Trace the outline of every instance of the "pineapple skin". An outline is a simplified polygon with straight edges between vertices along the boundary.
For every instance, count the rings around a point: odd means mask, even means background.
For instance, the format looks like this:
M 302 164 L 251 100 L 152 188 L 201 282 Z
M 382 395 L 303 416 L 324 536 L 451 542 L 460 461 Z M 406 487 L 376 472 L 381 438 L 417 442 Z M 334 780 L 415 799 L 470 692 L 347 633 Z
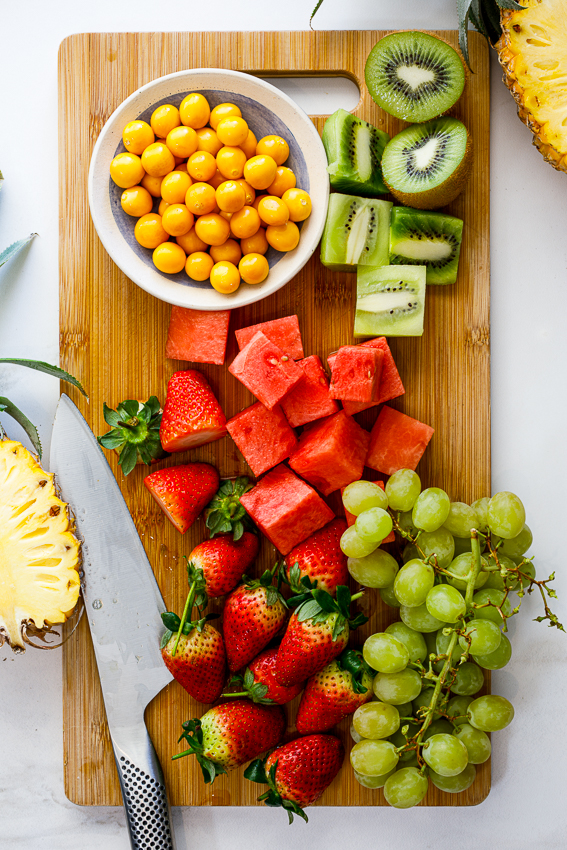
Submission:
M 34 635 L 45 633 L 51 626 L 65 622 L 76 606 L 80 589 L 79 565 L 81 545 L 73 533 L 73 525 L 67 504 L 57 496 L 54 483 L 54 475 L 43 470 L 35 457 L 19 442 L 0 439 L 0 644 L 7 641 L 13 649 L 25 650 L 24 625 L 32 626 Z
M 516 100 L 519 117 L 534 135 L 533 142 L 545 159 L 556 169 L 567 173 L 567 127 L 561 123 L 567 119 L 567 17 L 567 0 L 522 0 L 523 10 L 501 10 L 502 35 L 495 46 L 504 72 L 504 81 Z

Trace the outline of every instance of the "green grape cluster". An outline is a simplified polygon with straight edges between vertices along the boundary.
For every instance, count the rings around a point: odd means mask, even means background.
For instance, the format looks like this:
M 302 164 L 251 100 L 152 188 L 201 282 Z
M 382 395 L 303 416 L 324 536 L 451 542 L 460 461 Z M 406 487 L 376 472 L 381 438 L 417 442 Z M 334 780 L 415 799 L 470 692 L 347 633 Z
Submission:
M 377 588 L 384 603 L 399 609 L 400 620 L 368 638 L 363 647 L 364 660 L 377 672 L 373 684 L 375 700 L 360 707 L 353 716 L 351 762 L 357 781 L 368 788 L 382 788 L 388 804 L 405 809 L 422 802 L 430 783 L 449 793 L 463 792 L 475 781 L 476 765 L 488 760 L 492 747 L 487 733 L 504 729 L 514 718 L 512 703 L 500 695 L 479 695 L 485 681 L 484 670 L 499 670 L 511 660 L 512 647 L 506 633 L 508 618 L 518 613 L 525 594 L 539 589 L 546 613 L 538 619 L 562 629 L 546 600 L 556 595 L 549 585 L 554 576 L 538 581 L 532 559 L 524 557 L 532 543 L 532 534 L 525 522 L 525 508 L 515 493 L 501 492 L 473 503 L 453 502 L 445 491 L 435 487 L 422 489 L 419 477 L 413 470 L 401 469 L 390 477 L 383 488 L 373 482 L 356 481 L 343 491 L 344 509 L 356 518 L 340 540 L 351 576 L 364 587 Z M 379 546 L 394 529 L 397 541 L 387 551 Z

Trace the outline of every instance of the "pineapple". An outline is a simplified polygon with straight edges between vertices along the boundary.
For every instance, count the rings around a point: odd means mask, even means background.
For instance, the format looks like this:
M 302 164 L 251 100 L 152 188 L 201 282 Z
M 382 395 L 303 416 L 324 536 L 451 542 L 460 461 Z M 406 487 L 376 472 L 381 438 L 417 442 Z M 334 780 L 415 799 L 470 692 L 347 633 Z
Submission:
M 0 439 L 0 646 L 5 640 L 15 649 L 25 649 L 26 633 L 43 636 L 54 624 L 64 623 L 76 606 L 80 589 L 79 566 L 79 543 L 73 533 L 68 507 L 56 494 L 53 475 L 45 472 L 34 457 L 21 443 L 7 439 Z

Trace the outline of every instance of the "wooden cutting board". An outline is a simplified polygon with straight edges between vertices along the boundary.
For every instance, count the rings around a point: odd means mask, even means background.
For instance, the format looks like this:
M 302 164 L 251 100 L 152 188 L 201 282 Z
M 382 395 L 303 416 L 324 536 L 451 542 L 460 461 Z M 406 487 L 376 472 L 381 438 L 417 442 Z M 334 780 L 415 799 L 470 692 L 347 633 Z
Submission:
M 60 364 L 81 379 L 90 394 L 90 404 L 72 390 L 71 394 L 97 435 L 105 432 L 102 402 L 114 407 L 123 399 L 157 395 L 163 403 L 169 375 L 188 364 L 164 359 L 170 307 L 140 290 L 112 263 L 97 237 L 88 211 L 87 178 L 91 150 L 107 118 L 128 95 L 154 78 L 191 67 L 221 67 L 267 75 L 346 75 L 358 84 L 362 95 L 355 113 L 394 135 L 403 125 L 378 109 L 365 90 L 363 70 L 366 55 L 384 32 L 358 32 L 170 33 L 76 34 L 63 41 L 59 55 L 60 211 Z M 435 427 L 435 435 L 418 469 L 424 484 L 444 487 L 454 500 L 470 501 L 490 493 L 489 260 L 489 65 L 487 44 L 477 33 L 469 34 L 472 68 L 465 94 L 452 112 L 467 125 L 474 139 L 475 159 L 471 181 L 448 210 L 465 221 L 458 283 L 428 288 L 424 337 L 390 341 L 407 393 L 392 405 Z M 85 805 L 119 805 L 121 800 L 86 616 L 64 647 L 64 752 L 66 793 L 72 802 Z M 315 256 L 296 278 L 270 298 L 232 313 L 230 330 L 297 312 L 306 353 L 322 357 L 352 340 L 355 275 L 328 272 Z M 252 805 L 259 788 L 243 779 L 241 769 L 217 780 L 212 788 L 204 785 L 194 758 L 172 761 L 183 721 L 204 712 L 173 682 L 150 705 L 146 714 L 148 727 L 163 767 L 172 805 Z M 183 559 L 205 535 L 200 521 L 183 537 L 171 526 L 142 485 L 146 469 L 139 467 L 125 480 L 113 454 L 109 456 L 169 609 L 181 610 L 188 589 Z M 212 462 L 226 478 L 248 470 L 233 442 L 228 438 L 164 461 L 168 466 L 191 459 Z M 319 805 L 384 805 L 383 791 L 370 791 L 356 783 L 348 760 Z M 209 380 L 228 417 L 254 402 L 253 396 L 222 367 L 197 365 Z M 431 787 L 424 805 L 474 805 L 485 799 L 490 787 L 489 763 L 479 767 L 474 785 L 461 795 L 448 795 Z M 396 619 L 393 610 L 381 605 L 376 591 L 367 591 L 361 606 L 371 619 L 359 633 L 358 641 Z M 264 541 L 258 569 L 274 563 L 275 550 Z M 376 417 L 376 408 L 356 417 L 368 429 Z M 226 357 L 229 364 L 237 351 L 232 332 Z M 347 721 L 338 730 L 346 746 L 350 746 Z M 326 116 L 312 119 L 321 131 Z M 442 35 L 456 45 L 456 32 Z

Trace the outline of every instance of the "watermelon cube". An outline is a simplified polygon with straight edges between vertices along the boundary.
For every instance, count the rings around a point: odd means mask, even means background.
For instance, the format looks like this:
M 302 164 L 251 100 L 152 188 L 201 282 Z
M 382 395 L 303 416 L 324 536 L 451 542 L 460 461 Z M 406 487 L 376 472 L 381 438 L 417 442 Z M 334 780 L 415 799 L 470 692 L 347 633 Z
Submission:
M 415 469 L 425 450 L 434 432 L 433 428 L 407 415 L 385 405 L 382 409 L 371 431 L 369 451 L 366 460 L 366 465 L 382 473 L 390 475 L 402 468 Z
M 358 344 L 362 347 L 370 347 L 384 351 L 380 382 L 378 402 L 360 402 L 346 401 L 342 403 L 346 414 L 353 415 L 364 410 L 400 396 L 406 393 L 386 338 L 386 337 L 381 337 L 366 341 Z M 335 355 L 330 355 L 328 359 L 329 367 L 333 366 Z
M 304 374 L 300 381 L 282 400 L 281 405 L 287 419 L 292 427 L 297 427 L 338 412 L 339 406 L 329 395 L 328 389 L 329 383 L 319 356 L 313 355 L 297 362 Z
M 202 311 L 189 309 L 173 305 L 172 307 L 166 347 L 166 357 L 172 359 L 221 365 L 224 363 L 230 316 L 230 310 L 216 311 Z
M 378 399 L 384 351 L 370 347 L 356 346 L 343 346 L 338 351 L 333 360 L 330 388 L 329 393 L 331 397 L 347 401 L 370 403 L 377 403 Z
M 294 360 L 305 358 L 297 314 L 245 327 L 235 331 L 235 334 L 239 348 L 242 349 L 248 344 L 259 330 L 286 354 Z
M 254 488 L 241 496 L 241 503 L 260 529 L 283 555 L 287 554 L 297 545 L 334 518 L 334 513 L 312 487 L 299 478 L 284 465 L 280 464 L 264 476 Z
M 229 371 L 245 385 L 267 408 L 271 409 L 303 378 L 303 372 L 294 361 L 260 331 L 254 335 L 250 341 L 239 353 L 229 367 Z
M 256 477 L 285 460 L 297 445 L 297 438 L 279 406 L 276 406 L 270 410 L 259 402 L 239 413 L 226 423 L 227 430 L 238 447 Z
M 297 447 L 290 457 L 289 464 L 296 472 L 319 489 L 324 496 L 362 477 L 369 441 L 369 434 L 342 410 L 335 414 L 310 426 L 301 436 Z
M 348 527 L 352 526 L 355 522 L 357 517 L 349 512 L 343 505 L 343 508 L 345 515 L 346 522 Z M 389 543 L 395 541 L 395 534 L 393 529 L 388 535 L 381 543 Z M 381 479 L 376 482 L 384 491 L 385 487 L 384 483 Z M 345 489 L 344 486 L 341 490 L 341 497 Z

